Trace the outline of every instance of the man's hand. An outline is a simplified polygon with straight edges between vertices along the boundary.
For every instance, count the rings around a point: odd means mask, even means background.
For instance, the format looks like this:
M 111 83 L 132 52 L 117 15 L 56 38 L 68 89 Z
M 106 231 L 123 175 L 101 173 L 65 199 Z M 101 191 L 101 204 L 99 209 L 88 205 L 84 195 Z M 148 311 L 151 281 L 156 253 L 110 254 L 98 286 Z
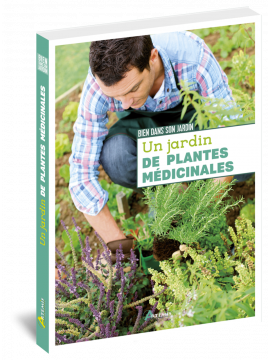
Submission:
M 107 243 L 114 240 L 125 239 L 126 237 L 123 232 L 119 229 L 117 224 L 110 212 L 107 203 L 102 210 L 98 213 L 98 215 L 93 216 L 86 214 L 84 214 L 84 215 L 89 223 L 106 243 Z

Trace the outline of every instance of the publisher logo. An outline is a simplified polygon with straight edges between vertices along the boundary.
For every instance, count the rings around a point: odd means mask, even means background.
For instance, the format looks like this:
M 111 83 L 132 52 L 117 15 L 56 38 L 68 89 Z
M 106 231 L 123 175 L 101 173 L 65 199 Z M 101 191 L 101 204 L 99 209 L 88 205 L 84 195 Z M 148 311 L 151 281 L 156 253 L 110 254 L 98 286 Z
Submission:
M 38 68 L 38 70 L 48 75 L 48 59 L 45 57 L 39 54 L 37 54 Z
M 153 314 L 151 311 L 151 310 L 144 312 L 144 319 L 146 320 L 154 318 L 166 318 L 171 317 L 171 313 L 170 312 L 164 313 L 161 312 L 157 314 Z
M 37 317 L 38 323 L 40 327 L 44 329 L 46 328 L 45 315 L 45 300 L 42 298 L 41 297 L 40 303 L 41 307 L 40 308 L 40 316 Z

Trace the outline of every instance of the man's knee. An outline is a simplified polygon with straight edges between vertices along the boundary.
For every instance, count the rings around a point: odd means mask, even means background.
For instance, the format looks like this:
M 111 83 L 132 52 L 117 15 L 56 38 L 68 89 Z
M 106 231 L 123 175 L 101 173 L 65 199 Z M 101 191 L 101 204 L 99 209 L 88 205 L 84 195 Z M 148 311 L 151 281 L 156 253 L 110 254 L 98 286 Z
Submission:
M 124 135 L 116 135 L 105 142 L 101 152 L 100 161 L 106 173 L 108 174 L 112 181 L 123 186 L 128 187 L 132 187 L 136 186 L 137 174 L 137 149 L 136 142 L 128 137 Z

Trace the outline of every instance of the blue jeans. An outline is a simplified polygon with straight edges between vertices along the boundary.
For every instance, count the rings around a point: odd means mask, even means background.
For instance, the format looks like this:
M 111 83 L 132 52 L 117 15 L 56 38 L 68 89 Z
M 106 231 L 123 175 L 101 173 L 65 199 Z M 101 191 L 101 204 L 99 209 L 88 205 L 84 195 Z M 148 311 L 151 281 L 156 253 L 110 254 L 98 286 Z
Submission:
M 114 183 L 121 185 L 128 188 L 131 188 L 140 193 L 142 193 L 142 189 L 137 189 L 137 143 L 133 140 L 127 136 L 123 135 L 116 135 L 104 143 L 101 153 L 100 161 L 105 171 Z M 245 174 L 235 175 L 234 178 L 239 182 L 244 181 L 251 177 L 255 173 L 247 173 Z

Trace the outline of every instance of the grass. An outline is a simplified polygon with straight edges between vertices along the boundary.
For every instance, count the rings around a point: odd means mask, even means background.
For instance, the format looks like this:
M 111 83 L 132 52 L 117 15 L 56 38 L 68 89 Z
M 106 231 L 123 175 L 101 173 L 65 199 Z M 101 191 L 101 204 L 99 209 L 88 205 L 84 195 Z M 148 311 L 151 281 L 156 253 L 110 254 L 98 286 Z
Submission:
M 56 98 L 58 97 L 75 85 L 86 78 L 89 66 L 89 50 L 90 42 L 86 42 L 88 43 L 83 43 L 57 46 L 55 52 L 56 69 L 55 74 L 56 74 L 55 85 L 55 94 Z

